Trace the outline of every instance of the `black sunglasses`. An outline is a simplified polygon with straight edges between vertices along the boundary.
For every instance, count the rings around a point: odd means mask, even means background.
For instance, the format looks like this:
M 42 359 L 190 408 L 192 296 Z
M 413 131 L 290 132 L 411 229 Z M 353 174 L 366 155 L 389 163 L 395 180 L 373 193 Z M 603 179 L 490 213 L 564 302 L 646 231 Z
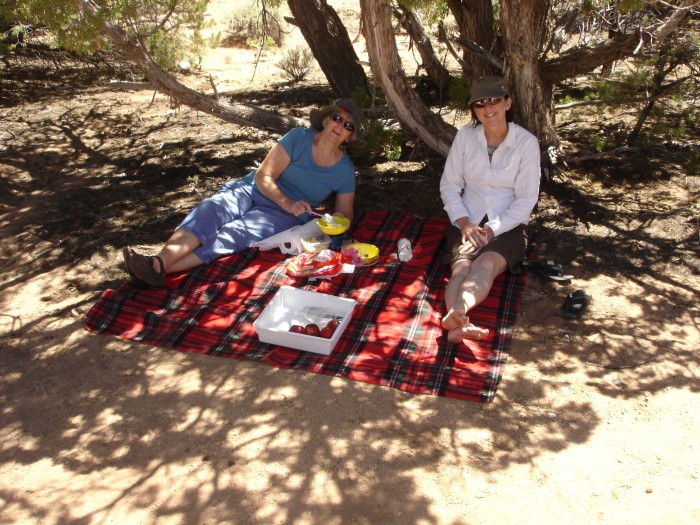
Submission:
M 504 97 L 492 97 L 490 98 L 482 99 L 474 102 L 471 106 L 478 108 L 482 108 L 486 106 L 487 105 L 495 105 L 499 103 Z
M 351 133 L 355 131 L 355 124 L 347 120 L 341 115 L 337 113 L 335 113 L 331 115 L 331 119 L 335 122 L 339 123 L 341 122 L 343 123 L 343 127 Z

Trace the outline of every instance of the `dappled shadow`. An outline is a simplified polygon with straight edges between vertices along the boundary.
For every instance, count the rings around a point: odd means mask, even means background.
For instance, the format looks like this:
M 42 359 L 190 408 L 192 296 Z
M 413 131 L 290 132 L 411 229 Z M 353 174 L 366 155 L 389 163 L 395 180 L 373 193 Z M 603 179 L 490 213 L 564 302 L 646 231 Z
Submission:
M 591 313 L 579 321 L 562 320 L 553 313 L 569 288 L 529 278 L 508 372 L 494 402 L 488 405 L 403 393 L 392 389 L 306 373 L 274 369 L 267 365 L 181 353 L 85 333 L 81 317 L 94 300 L 94 282 L 66 270 L 75 267 L 86 273 L 128 244 L 160 244 L 192 206 L 228 178 L 241 176 L 265 154 L 275 137 L 190 112 L 149 114 L 149 104 L 123 111 L 120 93 L 66 79 L 50 79 L 57 84 L 21 83 L 11 87 L 0 77 L 4 108 L 28 103 L 29 112 L 17 121 L 1 115 L 0 188 L 2 251 L 0 293 L 13 293 L 17 285 L 61 273 L 65 278 L 39 298 L 48 305 L 54 296 L 83 295 L 55 312 L 38 312 L 30 320 L 3 313 L 0 356 L 4 461 L 28 468 L 38 465 L 104 481 L 86 488 L 83 481 L 58 493 L 41 486 L 42 499 L 29 497 L 24 490 L 3 488 L 1 513 L 41 517 L 51 514 L 57 523 L 95 522 L 113 509 L 141 510 L 157 500 L 150 513 L 187 523 L 212 521 L 259 522 L 357 523 L 356 517 L 370 515 L 376 523 L 439 522 L 439 511 L 421 485 L 420 472 L 443 467 L 458 501 L 475 493 L 465 472 L 496 473 L 589 441 L 602 421 L 591 401 L 558 396 L 559 382 L 540 380 L 522 370 L 533 366 L 545 377 L 561 378 L 577 372 L 608 398 L 631 399 L 670 388 L 699 390 L 688 369 L 697 370 L 698 357 L 666 320 L 687 318 L 697 331 L 697 234 L 691 221 L 667 236 L 651 226 L 679 227 L 678 211 L 636 200 L 634 191 L 653 187 L 654 177 L 593 193 L 565 181 L 543 186 L 543 198 L 531 229 L 538 238 L 537 257 L 559 259 L 583 282 L 606 278 L 612 294 L 617 280 L 635 285 L 627 317 L 596 315 L 595 305 L 607 298 L 595 297 Z M 414 152 L 382 171 L 376 166 L 360 166 L 358 209 L 395 209 L 424 216 L 442 214 L 438 185 L 443 163 L 414 144 Z M 268 105 L 302 118 L 309 107 L 333 98 L 324 88 L 302 87 L 234 95 L 235 102 Z M 87 489 L 101 493 L 100 507 L 76 506 Z M 609 372 L 628 370 L 620 384 L 609 381 Z M 119 286 L 116 278 L 100 283 L 100 290 Z M 80 97 L 90 104 L 71 106 L 70 97 Z M 662 172 L 657 180 L 676 176 Z
M 413 396 L 391 389 L 295 371 L 278 370 L 263 363 L 250 363 L 174 352 L 100 336 L 75 337 L 83 328 L 81 319 L 56 323 L 58 328 L 36 329 L 49 321 L 43 317 L 4 337 L 7 349 L 0 357 L 3 399 L 7 400 L 2 418 L 7 438 L 3 449 L 5 457 L 20 465 L 36 465 L 46 460 L 66 471 L 83 475 L 104 472 L 105 485 L 91 488 L 109 494 L 104 504 L 86 514 L 78 512 L 64 493 L 61 501 L 29 501 L 21 491 L 4 490 L 5 508 L 20 507 L 34 516 L 41 516 L 49 505 L 57 520 L 71 523 L 88 522 L 115 507 L 135 507 L 144 498 L 166 501 L 153 511 L 156 516 L 178 515 L 188 523 L 203 522 L 214 508 L 220 519 L 238 520 L 244 507 L 254 522 L 265 521 L 271 496 L 277 520 L 284 512 L 286 522 L 324 523 L 345 515 L 341 522 L 354 523 L 352 516 L 372 515 L 372 522 L 397 523 L 397 516 L 410 516 L 412 521 L 435 522 L 438 518 L 411 472 L 444 463 L 491 472 L 530 462 L 545 450 L 557 451 L 586 440 L 598 422 L 589 405 L 568 403 L 560 408 L 572 417 L 552 420 L 545 414 L 532 413 L 528 422 L 504 416 L 496 405 L 483 405 L 428 396 Z M 199 473 L 200 483 L 172 496 L 163 482 L 172 470 L 172 483 L 178 484 L 177 468 Z M 537 424 L 547 429 L 542 439 L 534 436 L 528 429 Z M 116 482 L 109 473 L 130 470 L 129 477 Z M 57 354 L 54 341 L 76 340 Z M 464 433 L 476 433 L 484 437 L 472 439 Z M 327 495 L 318 494 L 320 481 Z
M 589 185 L 571 180 L 548 184 L 531 227 L 537 241 L 536 258 L 558 260 L 574 278 L 571 283 L 563 285 L 545 281 L 535 275 L 529 277 L 514 351 L 522 362 L 533 361 L 541 373 L 554 377 L 583 372 L 601 394 L 612 398 L 631 399 L 674 388 L 697 392 L 699 388 L 693 372 L 700 362 L 692 343 L 699 329 L 698 288 L 700 265 L 696 225 L 692 222 L 692 201 L 700 188 L 674 182 L 679 175 L 672 173 L 673 165 L 667 163 L 658 180 L 631 178 L 618 186 L 608 185 L 603 192 L 596 189 L 597 179 L 591 175 Z M 568 320 L 555 315 L 566 294 L 595 282 L 599 291 L 582 319 Z M 537 341 L 543 338 L 548 344 L 528 348 L 530 340 Z M 675 188 L 678 194 L 669 199 L 668 188 Z M 612 372 L 623 378 L 610 381 Z

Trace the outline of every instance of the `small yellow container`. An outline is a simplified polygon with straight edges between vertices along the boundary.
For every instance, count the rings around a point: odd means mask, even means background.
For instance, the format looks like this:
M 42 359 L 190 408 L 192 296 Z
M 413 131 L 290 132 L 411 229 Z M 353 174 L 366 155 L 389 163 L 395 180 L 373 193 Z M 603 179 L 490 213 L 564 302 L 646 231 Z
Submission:
M 333 216 L 335 222 L 329 223 L 323 219 L 318 219 L 317 223 L 322 232 L 328 235 L 338 235 L 343 233 L 348 229 L 350 225 L 350 221 L 348 218 L 336 216 Z
M 354 249 L 356 250 L 361 261 L 364 266 L 369 266 L 377 262 L 379 257 L 379 250 L 377 246 L 371 244 L 365 243 L 356 243 L 358 242 L 347 245 L 343 248 L 348 249 Z

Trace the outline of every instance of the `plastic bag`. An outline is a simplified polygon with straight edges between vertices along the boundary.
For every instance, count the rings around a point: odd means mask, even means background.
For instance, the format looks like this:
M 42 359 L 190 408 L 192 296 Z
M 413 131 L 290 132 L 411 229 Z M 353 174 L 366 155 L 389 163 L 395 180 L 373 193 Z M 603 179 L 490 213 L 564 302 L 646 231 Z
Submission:
M 286 265 L 286 272 L 290 277 L 303 278 L 332 277 L 339 274 L 343 271 L 343 266 L 342 259 L 340 254 L 331 250 L 326 249 L 316 253 L 302 253 L 292 258 Z

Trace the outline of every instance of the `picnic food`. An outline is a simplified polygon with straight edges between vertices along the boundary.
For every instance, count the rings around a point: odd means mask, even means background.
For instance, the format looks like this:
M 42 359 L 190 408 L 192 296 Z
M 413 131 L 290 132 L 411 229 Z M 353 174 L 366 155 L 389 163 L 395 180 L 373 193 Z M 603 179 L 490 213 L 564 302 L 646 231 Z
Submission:
M 286 267 L 287 274 L 293 277 L 322 277 L 326 276 L 331 277 L 340 273 L 342 269 L 341 255 L 331 250 L 326 249 L 316 253 L 303 253 L 296 256 L 289 261 Z
M 344 258 L 344 262 L 346 260 L 352 264 L 366 266 L 376 263 L 379 257 L 379 251 L 377 246 L 367 243 L 353 242 L 342 249 L 342 254 Z
M 345 232 L 349 228 L 350 224 L 350 220 L 344 217 L 336 216 L 332 216 L 333 222 L 328 222 L 323 219 L 318 219 L 317 224 L 323 233 L 330 235 L 337 235 Z
M 305 326 L 294 324 L 289 328 L 289 332 L 308 335 L 330 339 L 341 322 L 337 319 L 331 319 L 322 329 L 315 323 L 310 323 Z
M 302 237 L 301 242 L 305 252 L 316 253 L 329 248 L 331 240 L 329 236 L 323 233 L 319 234 L 306 237 Z
M 318 325 L 314 323 L 309 323 L 311 324 L 306 325 L 305 330 L 306 335 L 317 336 L 319 336 L 320 332 Z

